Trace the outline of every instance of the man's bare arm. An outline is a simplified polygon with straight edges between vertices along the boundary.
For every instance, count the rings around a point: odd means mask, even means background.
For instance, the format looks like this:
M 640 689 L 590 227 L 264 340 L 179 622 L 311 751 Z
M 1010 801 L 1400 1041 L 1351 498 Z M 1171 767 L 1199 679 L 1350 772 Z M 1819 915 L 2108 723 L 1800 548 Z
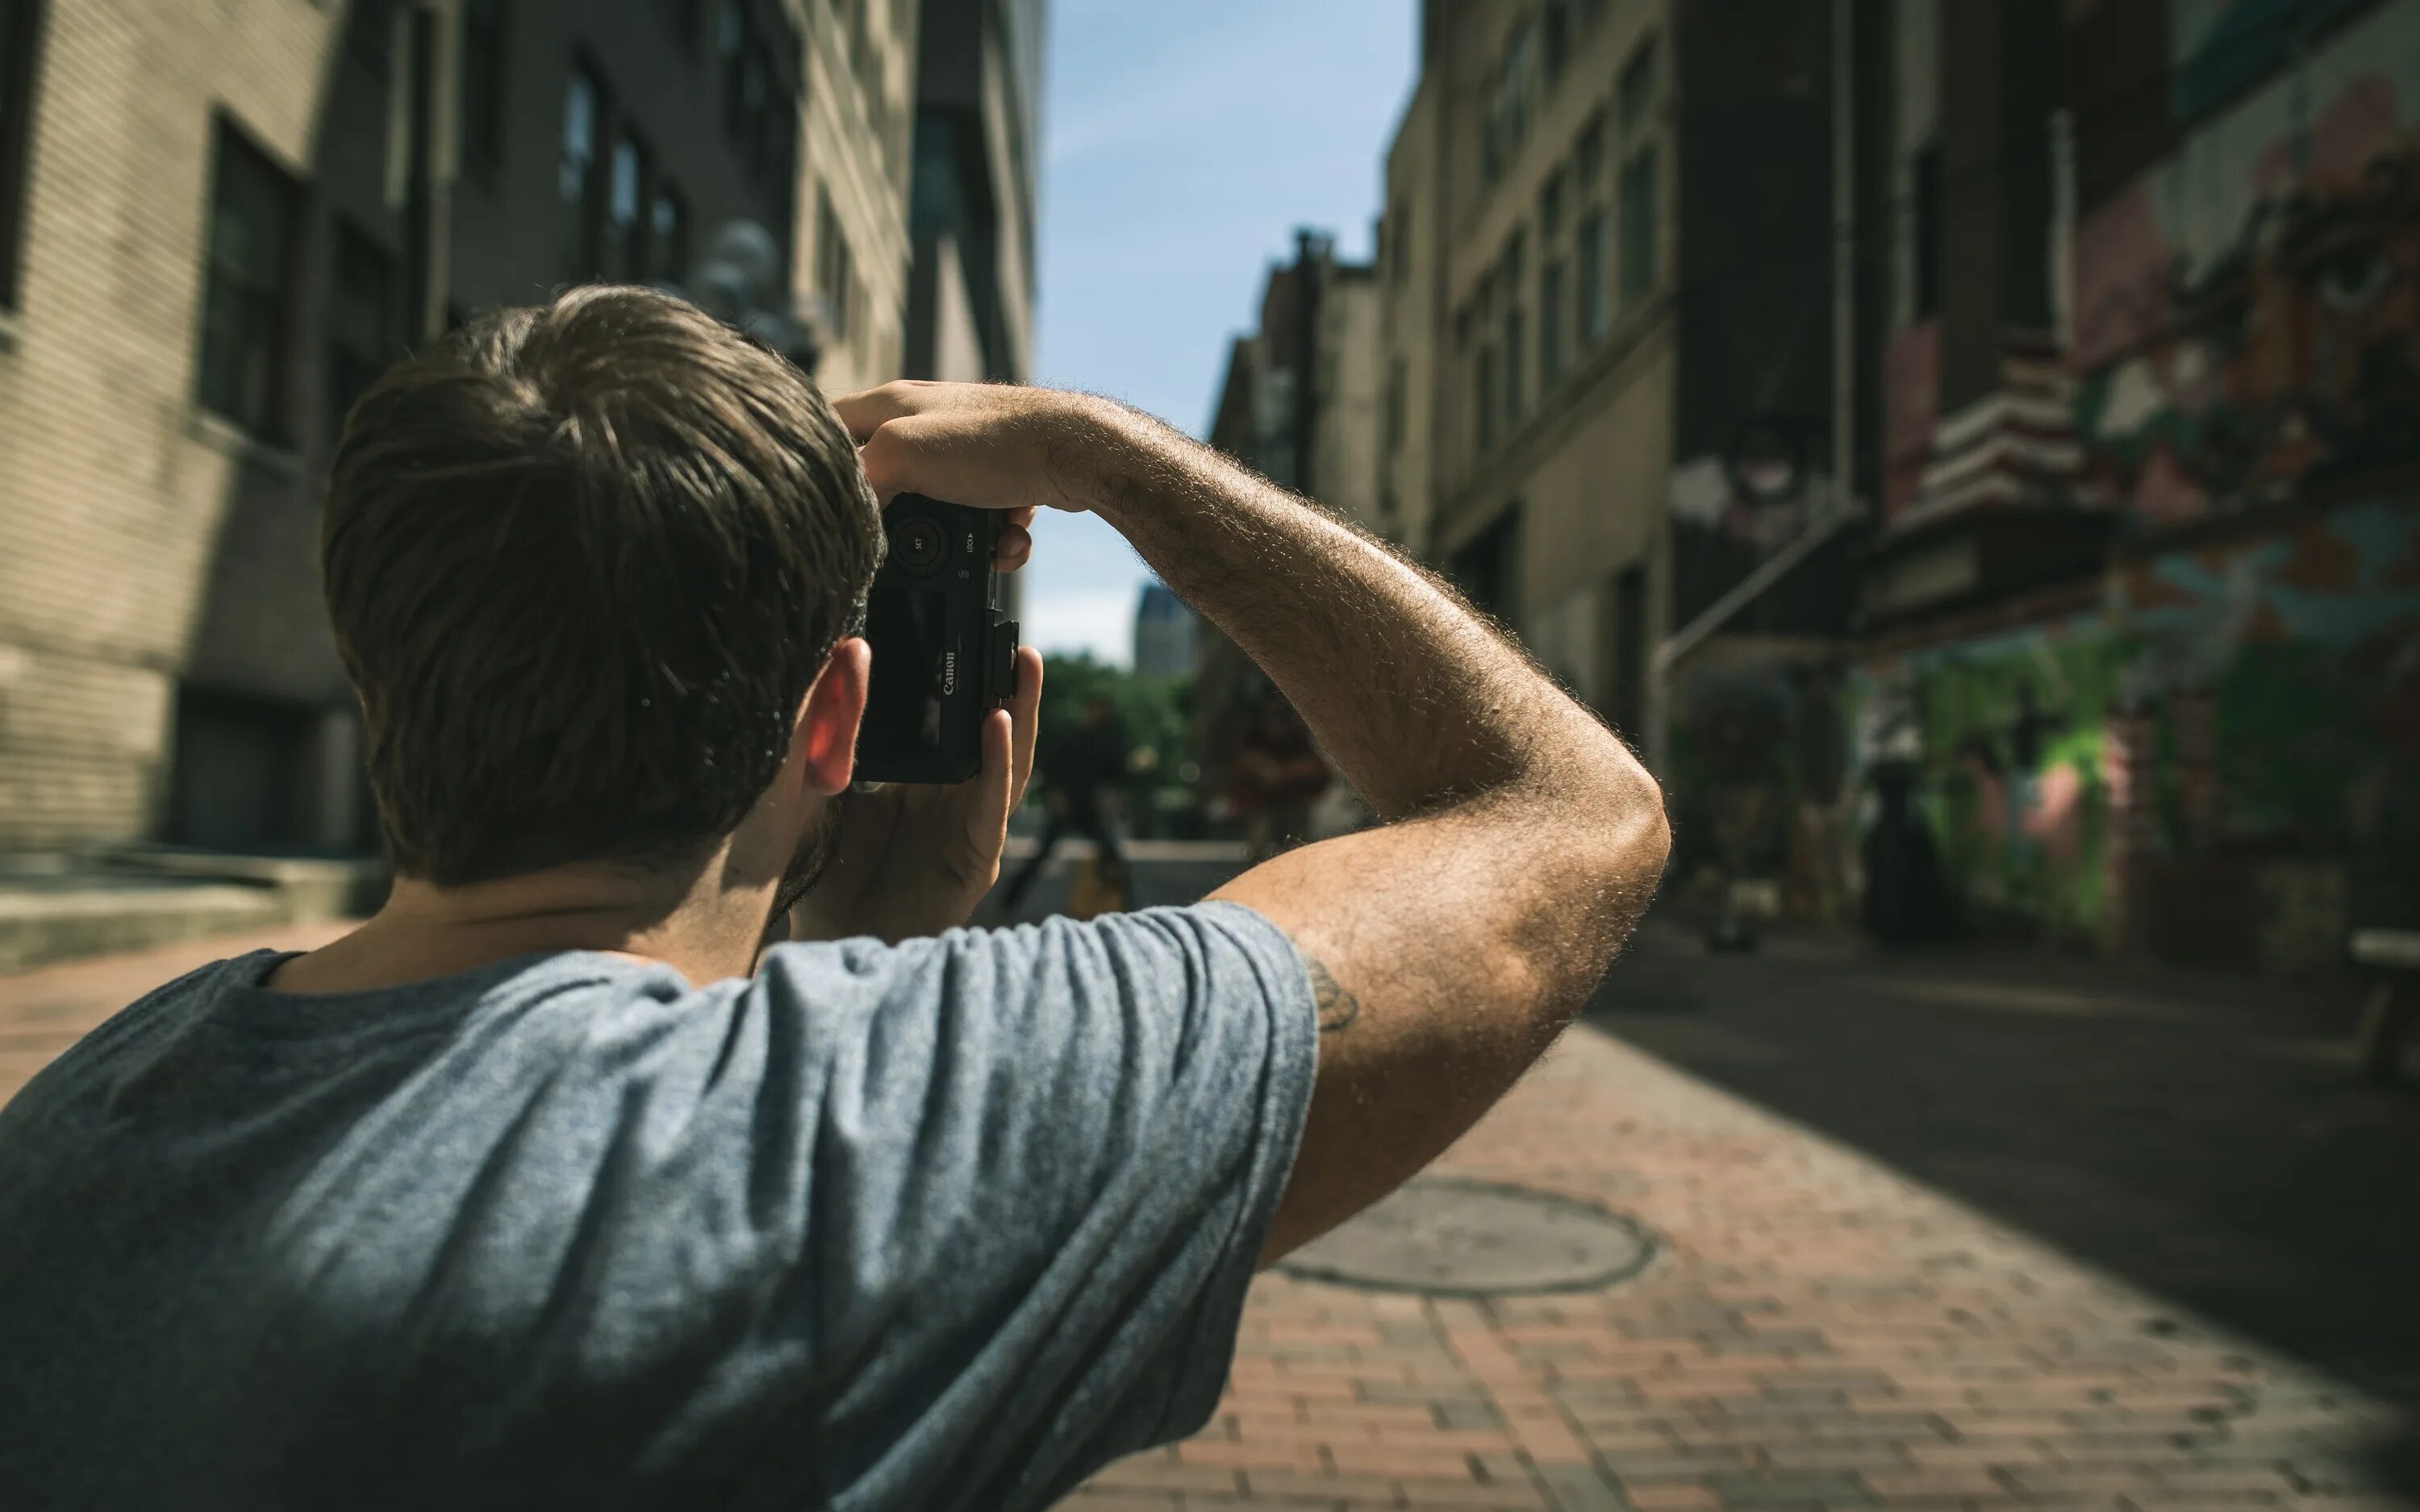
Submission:
M 1294 702 L 1332 763 L 1386 821 L 1374 829 L 1301 848 L 1254 869 L 1213 895 L 1250 905 L 1288 932 L 1308 960 L 1322 1031 L 1321 1064 L 1309 1127 L 1264 1258 L 1274 1258 L 1358 1211 L 1427 1164 L 1492 1104 L 1567 1024 L 1647 903 L 1669 844 L 1658 791 L 1626 748 L 1439 581 L 1365 536 L 1146 416 L 1094 399 L 1016 389 L 893 385 L 841 402 L 878 490 L 912 488 L 966 502 L 1092 508 L 1123 532 L 1168 584 L 1249 654 Z

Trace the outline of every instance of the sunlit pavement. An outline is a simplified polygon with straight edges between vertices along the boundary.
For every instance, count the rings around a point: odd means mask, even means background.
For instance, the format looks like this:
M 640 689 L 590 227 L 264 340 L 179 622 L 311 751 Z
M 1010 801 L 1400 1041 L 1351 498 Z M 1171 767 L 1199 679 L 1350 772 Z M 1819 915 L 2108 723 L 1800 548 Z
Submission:
M 1254 1290 L 1229 1393 L 1203 1436 L 1109 1470 L 1069 1504 L 1082 1512 L 1207 1507 L 1616 1508 L 2420 1507 L 2420 1095 L 2371 1091 L 2352 1080 L 2335 1012 L 2275 989 L 1971 951 L 1873 962 L 1828 947 L 1777 942 L 1757 956 L 1712 958 L 1659 931 L 1610 978 L 1592 1015 L 1443 1165 L 1448 1174 L 1557 1194 L 1637 1220 L 1654 1243 L 1645 1268 L 1608 1288 L 1528 1296 L 1425 1298 L 1269 1275 Z M 343 928 L 324 925 L 61 965 L 0 980 L 0 1096 L 117 1006 L 191 964 L 263 944 L 302 949 Z M 1142 902 L 1182 902 L 1233 871 L 1233 859 L 1169 856 L 1138 866 Z M 1026 913 L 1063 896 L 1065 864 L 1046 872 Z

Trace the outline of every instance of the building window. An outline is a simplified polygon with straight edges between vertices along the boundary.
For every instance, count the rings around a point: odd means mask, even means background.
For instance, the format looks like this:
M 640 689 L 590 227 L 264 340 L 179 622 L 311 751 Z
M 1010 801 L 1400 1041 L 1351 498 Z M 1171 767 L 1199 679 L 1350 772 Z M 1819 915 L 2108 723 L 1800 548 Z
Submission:
M 818 188 L 816 283 L 830 312 L 832 341 L 845 341 L 853 328 L 853 266 L 849 245 L 836 215 L 827 189 Z
M 1481 112 L 1481 168 L 1483 181 L 1492 183 L 1501 173 L 1525 138 L 1537 88 L 1538 77 L 1537 40 L 1530 18 L 1525 15 L 1514 23 L 1504 48 L 1485 85 Z
M 504 0 L 464 0 L 461 14 L 460 109 L 461 148 L 464 161 L 475 169 L 490 171 L 502 162 L 504 138 Z
M 1602 177 L 1604 171 L 1606 130 L 1603 112 L 1599 111 L 1590 117 L 1578 133 L 1574 149 L 1572 174 L 1577 196 L 1584 202 L 1591 200 L 1602 193 Z
M 647 276 L 650 222 L 646 213 L 647 150 L 633 133 L 626 131 L 615 140 L 610 169 L 607 201 L 608 244 L 613 263 L 612 273 L 619 281 L 635 282 Z
M 1560 377 L 1564 361 L 1564 268 L 1560 260 L 1550 260 L 1542 268 L 1539 297 L 1539 351 L 1542 399 Z
M 0 0 L 0 308 L 14 308 L 18 301 L 18 273 L 24 222 L 33 102 L 43 7 L 39 0 Z
M 342 220 L 336 225 L 333 286 L 329 326 L 332 437 L 340 434 L 345 419 L 360 397 L 398 354 L 393 262 L 383 247 L 352 224 Z
M 598 147 L 603 111 L 602 90 L 585 66 L 574 63 L 566 87 L 558 185 L 564 218 L 564 277 L 572 284 L 594 278 L 601 271 L 599 182 L 603 164 Z
M 1409 275 L 1413 237 L 1413 208 L 1407 201 L 1399 206 L 1388 217 L 1387 234 L 1389 275 L 1393 284 L 1399 288 Z
M 1477 354 L 1475 364 L 1475 392 L 1474 395 L 1477 447 L 1483 454 L 1494 446 L 1496 436 L 1496 354 L 1493 346 L 1482 345 Z
M 1619 85 L 1619 105 L 1621 128 L 1626 139 L 1647 124 L 1654 95 L 1656 54 L 1655 45 L 1652 38 L 1638 46 L 1630 61 L 1624 67 Z
M 1605 287 L 1606 255 L 1603 213 L 1591 208 L 1577 224 L 1574 255 L 1576 272 L 1576 316 L 1582 344 L 1590 346 L 1604 339 L 1608 330 L 1608 312 Z
M 749 0 L 722 0 L 718 20 L 718 53 L 723 78 L 725 128 L 735 140 L 748 144 L 760 139 L 768 93 L 764 48 Z
M 1573 30 L 1572 0 L 1544 0 L 1541 14 L 1544 81 L 1550 88 L 1559 78 L 1568 62 Z
M 796 35 L 783 21 L 768 32 L 765 18 L 746 0 L 722 0 L 717 25 L 717 46 L 723 79 L 725 127 L 756 179 L 785 196 L 795 171 L 799 109 L 796 61 L 800 50 Z
M 1650 146 L 1639 150 L 1623 167 L 1621 189 L 1621 249 L 1620 293 L 1625 306 L 1645 295 L 1656 283 L 1658 194 L 1655 149 Z
M 1524 383 L 1525 363 L 1525 332 L 1523 311 L 1515 304 L 1506 310 L 1503 322 L 1503 401 L 1507 427 L 1516 423 L 1524 411 L 1526 401 Z
M 1391 455 L 1401 450 L 1406 433 L 1407 375 L 1405 360 L 1401 357 L 1391 359 L 1385 402 L 1385 418 L 1386 450 Z
M 352 57 L 376 77 L 382 79 L 388 77 L 394 48 L 396 15 L 395 0 L 354 0 L 348 20 L 348 46 Z
M 651 208 L 648 240 L 650 277 L 666 281 L 677 281 L 687 275 L 689 256 L 689 219 L 685 199 L 675 186 L 659 185 Z
M 272 440 L 286 440 L 284 384 L 295 244 L 302 193 L 299 184 L 222 116 L 217 123 L 198 387 L 199 402 L 256 436 Z
M 1538 196 L 1538 233 L 1542 243 L 1549 241 L 1559 234 L 1563 212 L 1564 190 L 1564 177 L 1561 169 L 1551 172 L 1541 188 Z
M 667 23 L 683 51 L 694 55 L 701 28 L 703 0 L 661 0 Z
M 1939 311 L 1941 287 L 1942 201 L 1942 157 L 1938 143 L 1929 143 L 1913 158 L 1911 277 L 1915 320 L 1932 318 Z

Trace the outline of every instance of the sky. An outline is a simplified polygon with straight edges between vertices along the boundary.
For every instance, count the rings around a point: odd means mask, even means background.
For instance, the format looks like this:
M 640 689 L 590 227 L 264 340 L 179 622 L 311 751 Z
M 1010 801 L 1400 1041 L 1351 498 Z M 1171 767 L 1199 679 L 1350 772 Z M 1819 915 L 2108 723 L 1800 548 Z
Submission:
M 1380 198 L 1383 154 L 1415 77 L 1415 0 L 1048 0 L 1050 35 L 1043 104 L 1035 382 L 1109 393 L 1200 435 L 1206 432 L 1230 339 L 1252 325 L 1265 267 L 1288 255 L 1298 224 L 1335 231 L 1342 256 L 1367 258 Z M 1021 639 L 1047 651 L 1085 651 L 1123 665 L 1130 659 L 1133 605 L 1149 573 L 1120 538 L 1094 517 L 1053 514 L 1037 524 L 1035 559 L 1025 571 Z

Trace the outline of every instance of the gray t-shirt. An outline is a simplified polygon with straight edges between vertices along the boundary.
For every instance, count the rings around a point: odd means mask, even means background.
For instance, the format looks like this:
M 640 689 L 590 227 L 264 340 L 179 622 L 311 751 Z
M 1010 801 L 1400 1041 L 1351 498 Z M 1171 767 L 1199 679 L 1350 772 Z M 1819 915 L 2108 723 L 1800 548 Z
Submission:
M 67 1052 L 0 1111 L 0 1507 L 27 1508 L 1023 1508 L 1040 1506 L 1112 1457 L 1199 1428 L 1222 1389 L 1246 1288 L 1295 1149 L 1314 1075 L 1316 1023 L 1302 963 L 1284 934 L 1242 906 L 1207 905 L 919 941 L 776 947 L 753 978 L 692 990 L 673 970 L 585 952 L 526 958 L 434 982 L 341 996 L 282 995 L 258 985 L 284 957 L 264 951 L 207 966 L 147 996 Z

